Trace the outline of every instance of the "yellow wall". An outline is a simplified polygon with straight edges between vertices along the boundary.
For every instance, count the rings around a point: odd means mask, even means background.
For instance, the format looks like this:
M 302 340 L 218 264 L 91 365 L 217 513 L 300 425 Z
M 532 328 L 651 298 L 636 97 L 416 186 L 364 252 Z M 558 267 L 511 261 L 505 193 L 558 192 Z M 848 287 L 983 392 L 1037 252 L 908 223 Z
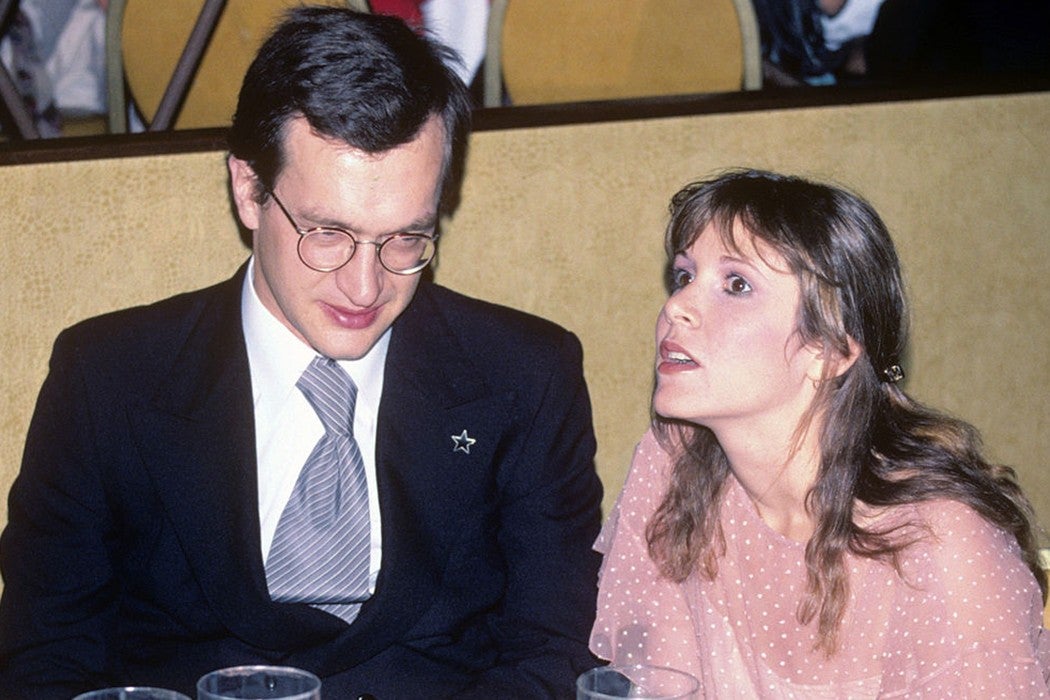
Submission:
M 647 424 L 653 320 L 663 298 L 661 239 L 667 200 L 678 186 L 728 166 L 764 167 L 835 181 L 865 194 L 883 215 L 898 241 L 913 307 L 913 333 L 907 387 L 916 397 L 972 420 L 983 432 L 991 456 L 1016 466 L 1044 522 L 1050 522 L 1050 362 L 1045 351 L 1050 317 L 1050 93 L 1039 94 L 785 110 L 481 132 L 473 138 L 461 208 L 447 225 L 435 277 L 453 288 L 548 316 L 576 331 L 583 341 L 599 440 L 599 467 L 610 504 L 624 477 L 631 450 Z M 0 376 L 0 492 L 17 473 L 21 444 L 54 337 L 61 328 L 86 316 L 210 283 L 228 275 L 245 256 L 227 201 L 221 152 L 0 167 L 5 253 L 0 258 L 4 370 Z
M 903 261 L 914 318 L 907 388 L 919 398 L 972 421 L 982 430 L 991 456 L 1016 466 L 1044 521 L 1050 522 L 1050 365 L 1046 351 L 1050 331 L 1050 94 L 759 112 L 479 134 L 470 159 L 463 206 L 450 227 L 438 275 L 465 290 L 546 315 L 576 330 L 583 340 L 599 438 L 599 465 L 608 490 L 618 489 L 634 443 L 647 423 L 652 324 L 661 301 L 662 232 L 669 195 L 688 180 L 734 165 L 776 169 L 832 180 L 861 192 L 873 202 L 893 231 Z

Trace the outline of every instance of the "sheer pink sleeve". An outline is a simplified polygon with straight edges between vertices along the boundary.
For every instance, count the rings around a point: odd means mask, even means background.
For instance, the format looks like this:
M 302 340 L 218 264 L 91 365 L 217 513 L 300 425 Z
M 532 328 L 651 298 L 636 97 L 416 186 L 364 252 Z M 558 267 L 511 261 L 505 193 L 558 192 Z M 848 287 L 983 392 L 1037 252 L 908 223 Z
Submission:
M 595 549 L 605 555 L 600 576 L 596 623 L 592 632 L 590 645 L 593 652 L 600 657 L 622 665 L 646 663 L 688 671 L 699 678 L 697 637 L 681 585 L 662 577 L 648 553 L 645 531 L 646 526 L 666 492 L 671 468 L 670 459 L 650 431 L 646 433 L 637 447 L 625 485 L 595 545 Z
M 905 561 L 905 577 L 914 587 L 914 598 L 898 608 L 899 620 L 894 633 L 902 639 L 912 637 L 905 647 L 911 650 L 915 658 L 898 660 L 897 668 L 888 668 L 883 688 L 901 685 L 909 687 L 905 694 L 917 697 L 1047 698 L 1050 663 L 1050 633 L 1042 628 L 1042 600 L 1039 586 L 1021 558 L 1019 547 L 1011 536 L 987 522 L 973 510 L 959 503 L 939 501 L 920 505 L 921 517 L 930 527 L 933 535 L 928 546 L 918 546 L 919 556 Z

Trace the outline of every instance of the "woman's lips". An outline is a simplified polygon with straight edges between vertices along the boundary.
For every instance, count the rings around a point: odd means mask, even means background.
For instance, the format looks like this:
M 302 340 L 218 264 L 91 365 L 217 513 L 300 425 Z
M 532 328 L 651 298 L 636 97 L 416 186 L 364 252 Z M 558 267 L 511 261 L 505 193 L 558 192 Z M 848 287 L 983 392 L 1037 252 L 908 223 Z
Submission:
M 660 342 L 659 353 L 659 361 L 657 367 L 659 373 L 666 374 L 687 371 L 697 368 L 699 365 L 692 357 L 688 355 L 682 347 L 675 343 L 667 340 Z
M 375 321 L 380 311 L 381 307 L 374 307 L 362 310 L 350 310 L 324 303 L 322 303 L 322 307 L 330 319 L 336 324 L 346 329 L 353 330 L 357 330 L 366 328 L 372 325 Z

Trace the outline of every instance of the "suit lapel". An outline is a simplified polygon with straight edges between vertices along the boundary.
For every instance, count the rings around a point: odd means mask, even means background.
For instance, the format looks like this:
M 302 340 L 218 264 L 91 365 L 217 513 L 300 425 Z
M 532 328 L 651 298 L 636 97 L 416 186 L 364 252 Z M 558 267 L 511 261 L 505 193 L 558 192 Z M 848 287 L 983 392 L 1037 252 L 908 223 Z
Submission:
M 168 378 L 161 384 L 152 403 L 131 419 L 139 434 L 140 451 L 196 577 L 211 607 L 235 635 L 257 646 L 275 649 L 315 642 L 317 634 L 331 635 L 339 632 L 341 623 L 305 606 L 285 606 L 272 603 L 267 591 L 261 554 L 253 404 L 250 375 L 241 324 L 240 299 L 244 268 L 231 280 L 205 295 L 183 337 L 181 350 Z
M 491 469 L 508 402 L 493 394 L 457 340 L 446 310 L 436 301 L 427 283 L 422 283 L 412 303 L 395 324 L 386 361 L 383 393 L 379 413 L 377 443 L 377 474 L 383 533 L 383 560 L 376 591 L 351 628 L 347 646 L 331 661 L 343 665 L 361 660 L 399 639 L 418 621 L 437 596 L 460 518 L 478 517 L 476 495 L 492 477 Z M 466 449 L 455 450 L 454 436 L 464 432 L 475 442 Z
M 383 560 L 376 592 L 352 626 L 304 605 L 277 605 L 269 599 L 259 545 L 258 496 L 252 392 L 239 312 L 244 269 L 235 278 L 205 294 L 179 340 L 182 348 L 168 378 L 161 385 L 153 402 L 131 418 L 142 456 L 209 605 L 235 635 L 261 649 L 306 649 L 283 659 L 323 673 L 349 668 L 403 637 L 436 597 L 459 519 L 476 516 L 479 490 L 485 490 L 510 400 L 492 394 L 452 330 L 454 321 L 424 283 L 395 325 L 387 358 L 377 440 L 377 474 L 383 533 Z M 454 437 L 464 433 L 475 442 L 456 451 Z M 339 639 L 319 647 L 318 641 Z

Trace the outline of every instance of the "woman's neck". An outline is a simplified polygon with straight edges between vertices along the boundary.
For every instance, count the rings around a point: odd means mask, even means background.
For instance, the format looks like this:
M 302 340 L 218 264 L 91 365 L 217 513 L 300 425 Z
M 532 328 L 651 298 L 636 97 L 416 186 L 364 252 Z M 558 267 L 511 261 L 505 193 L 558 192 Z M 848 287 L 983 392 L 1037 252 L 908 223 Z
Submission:
M 815 528 L 815 523 L 806 507 L 806 498 L 816 479 L 819 466 L 819 452 L 815 431 L 809 430 L 800 437 L 791 434 L 772 439 L 767 435 L 748 434 L 736 440 L 719 438 L 732 472 L 754 504 L 759 514 L 768 526 L 788 538 L 802 542 L 808 541 Z

